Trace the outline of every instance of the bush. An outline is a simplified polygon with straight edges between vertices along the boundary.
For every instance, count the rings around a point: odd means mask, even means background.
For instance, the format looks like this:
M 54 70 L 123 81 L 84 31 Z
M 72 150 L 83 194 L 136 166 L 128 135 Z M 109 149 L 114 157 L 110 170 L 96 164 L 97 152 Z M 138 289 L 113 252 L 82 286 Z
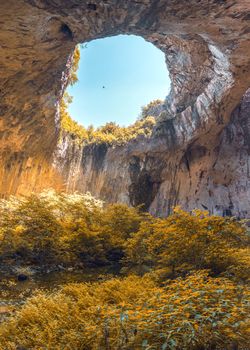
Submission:
M 148 138 L 151 134 L 156 120 L 152 117 L 148 117 L 142 120 L 137 121 L 133 124 L 127 127 L 122 127 L 114 123 L 108 123 L 103 126 L 96 129 L 91 126 L 87 128 L 80 125 L 71 118 L 67 110 L 68 106 L 67 100 L 69 97 L 65 94 L 61 102 L 60 109 L 61 121 L 61 125 L 62 129 L 71 134 L 76 141 L 85 145 L 92 144 L 106 144 L 111 146 L 114 145 L 120 145 L 124 144 L 140 135 L 143 135 Z
M 134 349 L 170 349 L 178 350 L 247 349 L 249 335 L 247 325 L 249 291 L 246 284 L 249 274 L 249 239 L 244 225 L 233 218 L 209 216 L 207 212 L 196 210 L 189 214 L 177 207 L 169 218 L 159 219 L 122 204 L 105 205 L 90 195 L 56 193 L 55 191 L 46 191 L 40 194 L 0 201 L 0 251 L 3 262 L 7 259 L 14 258 L 26 263 L 50 264 L 57 263 L 70 264 L 101 265 L 121 262 L 128 270 L 134 269 L 144 277 L 132 275 L 122 279 L 118 278 L 99 283 L 71 284 L 51 293 L 45 292 L 38 292 L 13 316 L 0 325 L 0 349 L 87 349 L 125 350 Z
M 63 131 L 64 131 L 70 134 L 74 137 L 75 141 L 80 144 L 88 140 L 89 134 L 88 136 L 88 131 L 82 126 L 72 119 L 68 111 L 68 107 L 69 105 L 72 101 L 72 97 L 67 94 L 69 93 L 65 92 L 60 102 L 60 106 L 61 134 L 61 138 L 62 136 Z
M 248 349 L 249 334 L 247 328 L 247 319 L 248 315 L 247 300 L 249 293 L 245 288 L 236 285 L 226 279 L 209 277 L 203 273 L 197 273 L 184 279 L 179 279 L 168 284 L 164 287 L 160 287 L 147 277 L 139 277 L 131 276 L 122 280 L 116 279 L 101 283 L 89 284 L 74 284 L 66 286 L 60 291 L 49 294 L 40 292 L 29 300 L 19 312 L 0 327 L 0 347 L 5 350 L 18 348 L 35 349 L 70 349 L 107 349 L 111 350 L 126 349 L 222 349 Z
M 146 137 L 150 137 L 152 133 L 153 128 L 155 124 L 155 117 L 147 117 L 142 120 L 138 120 L 133 124 L 127 127 L 122 127 L 114 123 L 108 123 L 105 125 L 92 131 L 89 137 L 89 143 L 104 143 L 110 145 L 120 145 L 124 144 L 140 135 L 142 135 Z
M 173 214 L 165 219 L 158 219 L 152 220 L 151 224 L 142 224 L 139 231 L 133 235 L 133 237 L 127 241 L 125 251 L 126 255 L 125 262 L 131 265 L 153 265 L 164 276 L 174 278 L 179 275 L 184 274 L 195 269 L 209 269 L 215 276 L 225 272 L 229 275 L 233 275 L 238 278 L 247 279 L 247 273 L 246 269 L 242 268 L 247 260 L 249 265 L 248 253 L 249 237 L 243 223 L 239 222 L 233 218 L 225 218 L 217 216 L 209 216 L 206 211 L 195 210 L 190 214 L 176 207 Z
M 139 119 L 144 119 L 150 116 L 152 116 L 156 118 L 159 117 L 159 116 L 164 109 L 164 102 L 161 100 L 159 99 L 151 101 L 148 105 L 142 107 L 141 109 L 141 113 Z
M 48 190 L 38 195 L 34 194 L 25 198 L 17 198 L 13 197 L 7 201 L 3 199 L 0 203 L 0 255 L 2 260 L 13 259 L 26 263 L 49 264 L 62 263 L 72 265 L 82 263 L 86 265 L 103 265 L 122 262 L 128 272 L 131 268 L 141 274 L 153 268 L 162 279 L 182 276 L 193 270 L 208 269 L 213 276 L 222 275 L 244 281 L 248 280 L 250 268 L 249 259 L 249 238 L 243 223 L 237 221 L 233 218 L 224 218 L 217 216 L 209 216 L 207 212 L 197 210 L 189 213 L 176 208 L 173 214 L 164 219 L 155 218 L 148 214 L 140 212 L 139 208 L 133 208 L 123 204 L 113 204 L 103 207 L 103 203 L 95 199 L 89 194 L 84 195 L 76 194 L 70 195 Z
M 13 258 L 25 263 L 52 264 L 58 263 L 73 264 L 82 262 L 86 265 L 103 265 L 113 262 L 118 262 L 123 255 L 125 241 L 129 238 L 131 234 L 137 231 L 145 215 L 140 213 L 138 209 L 119 204 L 112 204 L 103 209 L 103 203 L 95 199 L 89 194 L 84 195 L 76 194 L 72 195 L 63 193 L 59 194 L 54 191 L 46 191 L 37 195 L 33 195 L 20 199 L 12 197 L 9 201 L 2 201 L 0 205 L 0 253 L 2 260 Z
M 86 239 L 86 247 L 89 243 L 89 233 L 91 230 L 91 224 L 95 217 L 102 209 L 102 203 L 96 200 L 88 194 L 84 195 L 73 194 L 75 195 L 57 194 L 53 191 L 46 191 L 38 195 L 33 194 L 25 198 L 16 198 L 12 197 L 9 201 L 3 200 L 0 206 L 0 253 L 2 259 L 15 258 L 27 263 L 51 263 L 75 261 L 77 252 L 73 249 L 79 235 L 85 235 Z

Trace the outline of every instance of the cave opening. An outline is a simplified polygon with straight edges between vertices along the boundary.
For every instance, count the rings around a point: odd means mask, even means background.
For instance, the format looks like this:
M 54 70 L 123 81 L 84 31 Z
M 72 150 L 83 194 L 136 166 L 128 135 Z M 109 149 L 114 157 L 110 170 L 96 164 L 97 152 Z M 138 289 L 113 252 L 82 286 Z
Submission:
M 147 41 L 140 36 L 134 35 L 116 35 L 114 36 L 93 40 L 89 42 L 78 46 L 80 53 L 79 67 L 77 73 L 78 81 L 67 89 L 67 93 L 72 97 L 72 101 L 68 106 L 68 110 L 71 118 L 85 127 L 92 125 L 95 127 L 101 127 L 107 123 L 112 122 L 125 127 L 134 123 L 140 117 L 143 107 L 154 101 L 164 101 L 170 90 L 170 80 L 165 59 L 165 54 L 153 44 Z

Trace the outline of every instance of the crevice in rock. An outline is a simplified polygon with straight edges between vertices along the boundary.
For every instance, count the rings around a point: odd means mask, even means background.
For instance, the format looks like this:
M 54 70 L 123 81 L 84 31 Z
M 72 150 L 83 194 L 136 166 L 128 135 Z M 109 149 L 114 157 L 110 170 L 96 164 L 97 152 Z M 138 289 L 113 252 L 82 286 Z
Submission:
M 63 23 L 65 24 L 62 24 L 60 30 L 65 36 L 66 37 L 70 40 L 73 40 L 73 34 L 70 28 L 67 24 Z
M 141 163 L 140 158 L 135 156 L 130 160 L 129 167 L 129 171 L 130 179 L 131 183 L 128 188 L 129 192 L 130 203 L 134 206 L 141 206 L 142 211 L 147 211 L 149 208 L 157 193 L 160 186 L 160 182 L 154 181 L 150 172 L 146 170 L 144 166 L 142 168 L 140 164 Z
M 97 5 L 93 3 L 88 3 L 87 6 L 88 9 L 91 10 L 96 11 L 97 9 Z

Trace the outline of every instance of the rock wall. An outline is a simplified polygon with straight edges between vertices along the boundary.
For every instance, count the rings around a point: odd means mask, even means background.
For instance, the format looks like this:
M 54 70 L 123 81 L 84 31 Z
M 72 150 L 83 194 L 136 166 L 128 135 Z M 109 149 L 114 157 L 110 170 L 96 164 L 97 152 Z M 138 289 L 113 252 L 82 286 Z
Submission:
M 172 205 L 179 203 L 188 209 L 199 206 L 221 214 L 232 214 L 243 217 L 249 216 L 249 127 L 249 92 L 245 94 L 250 84 L 250 9 L 247 1 L 195 0 L 186 1 L 174 0 L 107 0 L 103 1 L 67 0 L 10 0 L 0 4 L 0 178 L 0 195 L 24 194 L 51 186 L 60 189 L 90 191 L 111 201 L 123 201 L 134 205 L 142 203 L 152 212 L 163 216 L 170 212 Z M 166 99 L 161 119 L 150 139 L 139 138 L 122 147 L 108 148 L 104 146 L 81 147 L 73 143 L 69 135 L 65 135 L 61 143 L 59 139 L 60 120 L 58 114 L 58 104 L 66 85 L 73 49 L 77 43 L 122 33 L 140 35 L 164 51 L 172 83 L 171 93 Z
M 81 192 L 89 191 L 96 196 L 110 202 L 124 202 L 131 205 L 143 205 L 145 209 L 156 215 L 164 216 L 170 213 L 173 206 L 180 205 L 189 210 L 196 208 L 206 209 L 215 214 L 224 215 L 233 215 L 239 217 L 250 217 L 250 95 L 250 88 L 244 96 L 241 102 L 235 109 L 231 116 L 229 124 L 210 142 L 205 142 L 204 137 L 202 144 L 197 140 L 191 143 L 185 150 L 177 149 L 167 141 L 172 129 L 171 121 L 164 122 L 164 127 L 158 124 L 150 138 L 141 136 L 122 146 L 109 146 L 102 144 L 82 147 L 77 145 L 69 135 L 65 135 L 56 153 L 57 167 L 63 175 L 69 191 L 77 190 Z M 172 142 L 174 146 L 177 142 L 176 136 L 172 134 Z

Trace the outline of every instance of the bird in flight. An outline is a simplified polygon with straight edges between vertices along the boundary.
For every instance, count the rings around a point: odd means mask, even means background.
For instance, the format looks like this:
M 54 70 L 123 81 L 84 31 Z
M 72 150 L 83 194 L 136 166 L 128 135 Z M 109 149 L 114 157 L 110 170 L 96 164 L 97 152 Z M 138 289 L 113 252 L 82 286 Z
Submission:
M 104 89 L 105 87 L 106 86 L 101 87 Z

